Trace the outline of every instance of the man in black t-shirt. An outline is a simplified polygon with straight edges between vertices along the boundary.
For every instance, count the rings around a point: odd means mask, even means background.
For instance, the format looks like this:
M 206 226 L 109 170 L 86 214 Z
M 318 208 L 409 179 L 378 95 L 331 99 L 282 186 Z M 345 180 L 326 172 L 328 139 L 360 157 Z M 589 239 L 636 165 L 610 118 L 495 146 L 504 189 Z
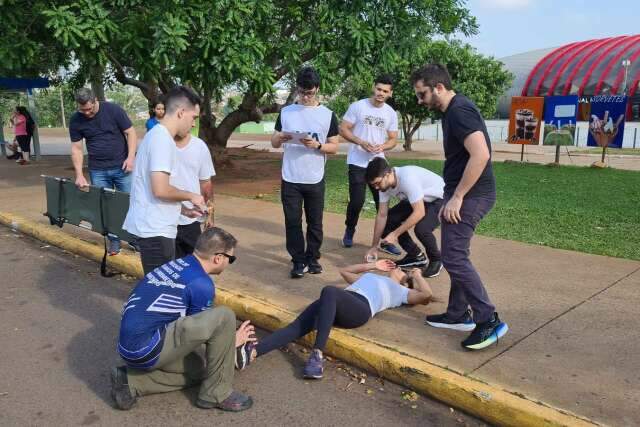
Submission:
M 477 351 L 494 343 L 508 331 L 508 325 L 501 321 L 476 270 L 469 259 L 470 242 L 478 223 L 494 206 L 496 199 L 495 181 L 491 164 L 491 145 L 483 117 L 473 102 L 452 90 L 451 78 L 446 68 L 439 64 L 429 64 L 413 72 L 411 79 L 418 102 L 428 108 L 441 111 L 443 115 L 442 123 L 445 159 L 443 174 L 445 183 L 443 204 L 439 214 L 442 225 L 441 237 L 442 261 L 451 278 L 451 286 L 447 311 L 443 314 L 427 316 L 426 321 L 430 326 L 474 332 L 461 343 L 464 348 Z
M 92 91 L 87 88 L 80 88 L 75 95 L 78 111 L 72 115 L 69 125 L 69 132 L 72 145 L 71 156 L 76 175 L 75 182 L 78 187 L 85 187 L 89 185 L 83 173 L 83 161 L 84 155 L 82 141 L 85 141 L 88 154 L 88 168 L 92 185 L 116 190 L 129 193 L 131 188 L 131 173 L 133 169 L 137 143 L 137 136 L 130 120 L 125 111 L 118 105 L 104 101 L 98 101 Z M 115 255 L 120 252 L 120 242 L 117 236 L 109 235 L 109 255 Z

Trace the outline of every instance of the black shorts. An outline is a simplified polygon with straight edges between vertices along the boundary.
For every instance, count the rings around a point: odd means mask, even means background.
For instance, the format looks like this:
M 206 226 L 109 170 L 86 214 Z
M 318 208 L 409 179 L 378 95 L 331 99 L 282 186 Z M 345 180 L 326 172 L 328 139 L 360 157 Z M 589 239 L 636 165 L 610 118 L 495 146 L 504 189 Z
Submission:
M 16 139 L 20 148 L 22 152 L 30 152 L 30 148 L 31 136 L 29 135 L 19 135 L 15 137 L 17 138 Z

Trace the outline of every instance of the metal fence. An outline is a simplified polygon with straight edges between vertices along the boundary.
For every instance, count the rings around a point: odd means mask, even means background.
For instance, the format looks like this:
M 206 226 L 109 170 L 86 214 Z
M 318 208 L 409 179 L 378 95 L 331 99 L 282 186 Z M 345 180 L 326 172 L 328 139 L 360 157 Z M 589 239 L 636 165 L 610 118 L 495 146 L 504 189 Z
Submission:
M 486 123 L 490 139 L 494 142 L 506 142 L 508 134 L 508 121 L 504 120 L 488 120 Z M 640 148 L 640 123 L 634 122 L 625 123 L 622 148 Z M 429 140 L 442 141 L 442 130 L 441 125 L 438 121 L 437 123 L 421 126 L 414 135 L 414 140 Z M 586 147 L 588 135 L 588 122 L 578 122 L 574 141 L 574 145 L 580 147 Z M 400 131 L 400 137 L 403 138 L 402 131 Z

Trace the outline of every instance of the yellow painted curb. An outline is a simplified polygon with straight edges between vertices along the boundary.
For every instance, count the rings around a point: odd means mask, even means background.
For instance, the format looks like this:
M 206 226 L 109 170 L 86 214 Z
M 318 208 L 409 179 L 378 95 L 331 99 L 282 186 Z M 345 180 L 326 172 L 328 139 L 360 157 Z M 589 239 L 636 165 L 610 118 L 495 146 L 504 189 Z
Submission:
M 333 329 L 327 348 L 327 353 L 359 367 L 376 373 L 386 379 L 405 386 L 446 403 L 496 425 L 525 427 L 554 426 L 593 426 L 598 424 L 590 420 L 540 402 L 534 402 L 519 394 L 513 393 L 445 369 L 408 354 L 402 353 L 383 344 L 340 329 Z M 249 319 L 257 326 L 270 330 L 281 328 L 294 319 L 294 313 L 262 300 L 216 286 L 217 303 L 231 307 L 239 318 Z M 71 236 L 55 228 L 24 219 L 16 215 L 0 212 L 0 223 L 48 243 L 93 260 L 100 262 L 103 255 L 103 248 Z M 134 277 L 142 277 L 142 268 L 137 256 L 122 254 L 116 257 L 109 258 L 109 266 Z

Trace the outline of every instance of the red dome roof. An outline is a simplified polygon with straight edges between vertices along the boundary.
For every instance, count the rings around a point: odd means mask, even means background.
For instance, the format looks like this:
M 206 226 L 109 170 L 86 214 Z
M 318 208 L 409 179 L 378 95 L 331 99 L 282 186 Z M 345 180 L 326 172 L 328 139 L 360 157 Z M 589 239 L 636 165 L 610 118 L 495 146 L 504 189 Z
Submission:
M 577 95 L 620 94 L 624 91 L 624 84 L 625 68 L 622 64 L 623 60 L 628 60 L 632 63 L 628 68 L 627 85 L 630 97 L 636 93 L 640 80 L 640 35 L 633 36 L 621 36 L 570 43 L 555 49 L 538 61 L 536 65 L 529 74 L 522 91 L 522 96 L 543 96 L 577 94 Z

